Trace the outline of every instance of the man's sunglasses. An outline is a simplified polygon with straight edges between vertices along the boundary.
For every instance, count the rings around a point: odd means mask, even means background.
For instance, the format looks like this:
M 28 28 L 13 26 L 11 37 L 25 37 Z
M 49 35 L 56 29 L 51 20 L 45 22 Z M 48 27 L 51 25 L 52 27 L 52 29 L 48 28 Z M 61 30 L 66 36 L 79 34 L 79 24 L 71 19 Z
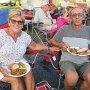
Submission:
M 10 19 L 11 23 L 14 24 L 18 23 L 18 25 L 23 25 L 24 23 L 24 21 L 20 21 L 19 19 L 19 21 L 12 19 Z

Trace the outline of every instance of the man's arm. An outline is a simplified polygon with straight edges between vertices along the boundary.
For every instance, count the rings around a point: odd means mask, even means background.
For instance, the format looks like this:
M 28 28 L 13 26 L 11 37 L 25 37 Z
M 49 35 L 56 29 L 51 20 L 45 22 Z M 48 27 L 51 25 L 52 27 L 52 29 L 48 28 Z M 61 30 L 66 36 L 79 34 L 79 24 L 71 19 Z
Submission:
M 53 37 L 50 41 L 51 45 L 59 48 L 60 49 L 64 50 L 62 51 L 67 51 L 67 48 L 70 46 L 66 43 L 64 42 L 60 42 L 56 41 Z
M 61 50 L 62 46 L 62 43 L 58 42 L 53 38 L 49 40 L 51 41 L 50 42 L 52 46 L 59 47 Z

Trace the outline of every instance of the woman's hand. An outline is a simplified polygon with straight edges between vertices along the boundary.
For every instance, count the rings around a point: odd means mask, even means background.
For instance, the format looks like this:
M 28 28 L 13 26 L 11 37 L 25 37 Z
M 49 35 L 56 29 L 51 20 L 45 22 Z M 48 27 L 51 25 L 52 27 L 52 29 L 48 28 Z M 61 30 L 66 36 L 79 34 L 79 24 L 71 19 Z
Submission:
M 4 76 L 9 76 L 8 72 L 4 69 L 5 68 L 0 67 L 0 73 L 1 71 Z

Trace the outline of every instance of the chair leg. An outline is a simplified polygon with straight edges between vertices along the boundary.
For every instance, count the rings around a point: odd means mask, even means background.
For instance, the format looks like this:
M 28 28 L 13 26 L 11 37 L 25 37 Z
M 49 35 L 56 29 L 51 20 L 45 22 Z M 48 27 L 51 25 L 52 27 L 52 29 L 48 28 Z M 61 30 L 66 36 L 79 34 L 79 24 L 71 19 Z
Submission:
M 39 53 L 37 53 L 32 63 L 33 64 L 34 64 Z
M 36 35 L 39 39 L 41 43 L 41 44 L 45 45 L 44 44 L 38 33 L 35 29 L 33 29 Z M 34 36 L 33 40 L 35 38 Z
M 61 80 L 62 76 L 61 73 L 59 77 L 58 89 L 56 90 L 64 90 L 64 88 L 60 89 L 61 84 Z

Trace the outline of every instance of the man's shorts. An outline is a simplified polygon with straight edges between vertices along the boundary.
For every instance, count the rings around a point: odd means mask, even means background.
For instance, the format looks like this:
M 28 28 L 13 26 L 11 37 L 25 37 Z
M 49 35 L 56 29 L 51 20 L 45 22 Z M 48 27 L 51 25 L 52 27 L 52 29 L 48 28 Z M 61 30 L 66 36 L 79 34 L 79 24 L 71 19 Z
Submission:
M 76 68 L 75 69 L 77 72 L 80 78 L 83 79 L 83 74 L 86 70 L 90 69 L 90 62 L 86 62 L 81 64 L 77 64 L 70 61 L 62 61 L 59 63 L 62 75 L 64 75 L 66 71 L 72 68 Z

